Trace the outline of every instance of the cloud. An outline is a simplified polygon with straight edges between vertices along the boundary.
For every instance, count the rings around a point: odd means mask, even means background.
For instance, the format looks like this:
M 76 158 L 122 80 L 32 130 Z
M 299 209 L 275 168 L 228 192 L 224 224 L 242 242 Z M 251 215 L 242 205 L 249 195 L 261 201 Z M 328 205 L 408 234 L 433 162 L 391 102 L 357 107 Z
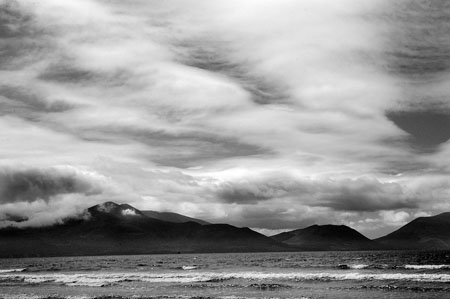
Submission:
M 87 195 L 99 194 L 102 190 L 92 182 L 72 171 L 63 171 L 55 169 L 16 169 L 4 168 L 0 170 L 0 201 L 3 203 L 24 201 L 29 202 L 34 201 L 39 199 L 48 200 L 53 196 L 60 194 L 70 194 L 79 193 Z
M 20 227 L 50 225 L 56 223 L 61 223 L 68 218 L 77 217 L 83 217 L 84 209 L 96 203 L 105 201 L 116 196 L 118 190 L 110 180 L 99 174 L 85 169 L 63 166 L 48 168 L 31 168 L 15 165 L 13 166 L 2 166 L 0 170 L 0 227 L 12 225 Z
M 440 144 L 444 143 L 450 139 L 450 114 L 446 111 L 431 111 L 405 111 L 387 114 L 388 118 L 394 122 L 399 127 L 410 135 L 408 139 L 405 138 L 405 141 L 410 143 L 415 150 L 427 152 L 432 152 L 438 150 Z
M 124 209 L 126 210 L 122 210 L 122 215 L 125 216 L 137 216 L 136 212 L 134 210 L 130 209 Z
M 69 219 L 78 218 L 84 218 L 88 216 L 84 213 L 84 209 L 86 202 L 86 198 L 78 195 L 69 194 L 64 196 L 56 196 L 48 201 L 46 201 L 39 199 L 32 202 L 22 202 L 2 204 L 1 207 L 2 211 L 0 214 L 0 227 L 14 226 L 15 227 L 37 227 L 46 226 L 63 223 Z
M 320 178 L 316 179 L 291 177 L 281 174 L 274 173 L 258 178 L 253 176 L 251 180 L 238 180 L 235 182 L 227 182 L 219 186 L 217 193 L 219 198 L 229 203 L 246 204 L 255 204 L 259 202 L 270 200 L 278 200 L 282 201 L 284 199 L 295 200 L 306 205 L 326 207 L 338 211 L 350 211 L 369 212 L 405 208 L 417 208 L 417 199 L 413 198 L 409 198 L 407 193 L 401 184 L 392 182 L 382 182 L 374 178 L 366 177 L 352 179 L 346 178 L 335 179 L 333 178 Z
M 215 222 L 220 221 L 265 229 L 285 229 L 318 222 L 357 223 L 366 219 L 382 219 L 381 211 L 406 212 L 412 215 L 423 210 L 428 214 L 449 207 L 445 201 L 449 188 L 444 181 L 450 170 L 446 159 L 450 150 L 446 130 L 436 130 L 447 122 L 448 72 L 444 62 L 448 46 L 443 27 L 429 25 L 429 20 L 445 20 L 446 11 L 437 9 L 441 3 L 344 0 L 275 0 L 206 0 L 130 1 L 76 0 L 0 1 L 0 42 L 3 49 L 0 54 L 0 154 L 12 180 L 23 187 L 4 189 L 15 194 L 7 204 L 9 211 L 28 211 L 22 214 L 39 223 L 47 223 L 91 204 L 117 199 L 140 208 L 171 210 Z M 60 168 L 84 170 L 97 175 L 93 182 L 78 172 L 64 171 Z M 43 211 L 45 206 L 58 208 L 57 218 Z
M 336 210 L 345 211 L 366 211 L 395 210 L 405 208 L 417 208 L 419 199 L 413 197 L 409 198 L 407 193 L 402 185 L 398 183 L 388 182 L 381 182 L 375 179 L 361 178 L 363 179 L 349 179 L 343 180 L 334 185 L 336 192 L 331 192 L 318 200 L 318 205 L 332 208 Z M 325 186 L 325 190 L 331 190 Z
M 383 223 L 387 224 L 385 225 L 398 226 L 404 225 L 411 219 L 410 214 L 404 211 L 397 211 L 399 212 L 391 211 L 383 211 L 379 214 L 382 216 Z
M 249 204 L 256 203 L 267 200 L 286 197 L 289 193 L 297 191 L 296 190 L 295 182 L 289 178 L 280 178 L 274 175 L 266 178 L 265 177 L 260 180 L 245 180 L 234 182 L 225 182 L 218 187 L 217 194 L 218 197 L 228 203 L 245 204 Z

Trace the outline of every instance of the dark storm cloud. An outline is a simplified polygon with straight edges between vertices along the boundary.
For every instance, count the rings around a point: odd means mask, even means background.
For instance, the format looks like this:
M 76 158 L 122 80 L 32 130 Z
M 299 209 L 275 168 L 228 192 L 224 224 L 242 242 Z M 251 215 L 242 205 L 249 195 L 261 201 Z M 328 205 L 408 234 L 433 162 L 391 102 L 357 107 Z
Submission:
M 446 113 L 445 111 L 399 111 L 397 112 L 391 112 L 387 114 L 387 117 L 397 126 L 409 134 L 411 136 L 408 140 L 412 146 L 418 150 L 427 152 L 436 150 L 439 145 L 450 140 L 450 113 Z
M 216 192 L 218 197 L 228 203 L 245 204 L 256 204 L 260 202 L 272 199 L 282 198 L 293 194 L 302 189 L 301 182 L 295 181 L 295 179 L 282 175 L 278 176 L 274 175 L 268 175 L 260 178 L 251 178 L 234 182 L 227 182 L 220 185 Z
M 348 179 L 324 179 L 320 180 L 300 179 L 278 175 L 270 175 L 262 178 L 255 178 L 233 182 L 224 183 L 216 190 L 217 196 L 227 203 L 245 204 L 255 204 L 273 199 L 281 202 L 286 201 L 296 201 L 310 207 L 324 207 L 339 211 L 373 212 L 383 210 L 409 209 L 418 207 L 417 201 L 407 196 L 401 185 L 394 183 L 384 183 L 372 178 Z
M 0 171 L 0 203 L 31 202 L 39 199 L 48 200 L 53 196 L 61 194 L 65 194 L 78 193 L 88 195 L 99 194 L 102 190 L 92 182 L 72 171 L 64 171 L 53 169 L 22 169 L 2 168 Z
M 401 184 L 394 182 L 382 182 L 374 178 L 360 178 L 358 179 L 346 179 L 327 181 L 321 182 L 321 186 L 317 190 L 318 193 L 315 202 L 310 205 L 315 206 L 329 207 L 334 210 L 343 211 L 370 212 L 385 210 L 390 210 L 414 208 L 418 207 L 417 199 L 409 196 Z
M 409 209 L 418 208 L 418 204 L 413 200 L 398 198 L 391 198 L 396 195 L 385 192 L 387 191 L 378 192 L 378 190 L 374 193 L 371 187 L 368 187 L 367 190 L 361 189 L 358 194 L 353 191 L 355 190 L 340 190 L 334 194 L 320 198 L 318 203 L 312 205 L 319 206 L 328 207 L 334 210 L 339 211 L 373 212 L 377 211 L 386 210 Z
M 272 194 L 270 187 L 264 185 L 260 186 L 238 186 L 226 185 L 221 188 L 217 193 L 217 195 L 220 199 L 224 200 L 228 203 L 249 204 L 256 203 L 274 198 L 276 194 Z

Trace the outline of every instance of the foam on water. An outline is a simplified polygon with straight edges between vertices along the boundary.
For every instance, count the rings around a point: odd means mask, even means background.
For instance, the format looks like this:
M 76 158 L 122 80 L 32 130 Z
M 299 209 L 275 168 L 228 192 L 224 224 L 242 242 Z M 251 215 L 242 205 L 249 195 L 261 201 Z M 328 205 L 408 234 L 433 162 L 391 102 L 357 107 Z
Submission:
M 354 265 L 349 265 L 349 268 L 354 269 L 364 269 L 369 267 L 369 265 L 363 264 L 358 264 Z
M 404 268 L 407 269 L 424 270 L 444 269 L 450 269 L 450 265 L 405 265 Z
M 182 266 L 181 269 L 186 270 L 191 270 L 196 269 L 199 267 L 195 266 Z
M 0 298 L 5 299 L 45 299 L 52 298 L 52 296 L 42 295 L 19 294 L 1 294 L 0 292 Z M 97 298 L 94 296 L 76 295 L 78 296 L 59 296 L 56 298 L 74 299 L 86 299 Z
M 356 270 L 365 269 L 388 269 L 389 267 L 389 265 L 385 264 L 370 264 L 372 265 L 364 264 L 340 264 L 336 266 L 336 267 L 343 270 L 352 269 Z M 391 268 L 395 268 L 393 265 Z
M 0 273 L 5 273 L 18 272 L 22 272 L 26 270 L 26 268 L 18 268 L 14 269 L 0 269 Z
M 131 296 L 112 296 L 116 299 L 204 299 L 210 299 L 214 298 L 219 299 L 262 299 L 259 297 L 236 296 L 234 295 L 213 297 L 206 296 L 208 297 L 190 296 L 183 295 L 169 296 L 166 295 L 162 296 L 143 296 L 133 295 Z M 0 294 L 0 298 L 5 299 L 48 299 L 54 297 L 43 295 L 16 294 Z M 113 298 L 109 295 L 103 296 L 89 296 L 83 295 L 81 296 L 58 296 L 53 298 L 78 299 L 110 299 Z M 300 296 L 302 297 L 289 297 L 289 299 L 313 299 L 310 297 Z M 271 295 L 270 299 L 283 299 L 279 297 L 272 297 Z
M 302 272 L 278 273 L 256 272 L 239 272 L 227 273 L 205 272 L 163 273 L 129 272 L 131 273 L 89 273 L 27 274 L 23 273 L 13 274 L 0 274 L 0 283 L 6 283 L 11 282 L 18 283 L 33 284 L 54 283 L 69 286 L 88 286 L 95 287 L 115 284 L 123 282 L 172 283 L 186 283 L 201 282 L 220 281 L 234 279 L 241 279 L 251 281 L 281 280 L 288 281 L 330 281 L 328 280 L 341 281 L 351 280 L 360 281 L 379 281 L 383 280 L 400 281 L 433 282 L 441 282 L 446 283 L 450 282 L 450 274 L 424 273 L 375 273 L 347 272 L 343 273 L 333 272 L 308 273 Z

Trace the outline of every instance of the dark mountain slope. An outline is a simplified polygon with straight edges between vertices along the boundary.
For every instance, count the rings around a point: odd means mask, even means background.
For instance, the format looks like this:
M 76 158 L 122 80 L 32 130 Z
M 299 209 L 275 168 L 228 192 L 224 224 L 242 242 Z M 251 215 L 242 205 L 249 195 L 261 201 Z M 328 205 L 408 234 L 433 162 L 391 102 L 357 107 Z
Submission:
M 180 223 L 173 223 L 150 218 L 140 211 L 128 205 L 119 205 L 109 202 L 86 209 L 84 219 L 75 219 L 69 220 L 64 223 L 47 227 L 33 228 L 6 228 L 0 229 L 0 257 L 17 256 L 47 256 L 92 255 L 135 254 L 162 253 L 195 252 L 229 252 L 262 251 L 276 251 L 285 249 L 283 245 L 265 236 L 246 228 L 239 228 L 225 224 L 203 225 L 194 222 Z
M 151 218 L 169 222 L 177 223 L 194 222 L 198 223 L 202 225 L 206 225 L 211 224 L 203 220 L 194 218 L 179 214 L 170 212 L 159 212 L 153 211 L 147 210 L 149 211 L 142 211 L 142 213 Z
M 271 237 L 275 240 L 299 249 L 300 250 L 353 250 L 374 249 L 377 247 L 375 243 L 353 229 L 343 225 L 314 225 L 309 227 L 279 234 Z
M 449 212 L 430 217 L 421 217 L 414 220 L 397 230 L 385 236 L 375 240 L 383 245 L 387 249 L 425 249 L 429 250 L 434 249 L 450 249 L 450 212 Z

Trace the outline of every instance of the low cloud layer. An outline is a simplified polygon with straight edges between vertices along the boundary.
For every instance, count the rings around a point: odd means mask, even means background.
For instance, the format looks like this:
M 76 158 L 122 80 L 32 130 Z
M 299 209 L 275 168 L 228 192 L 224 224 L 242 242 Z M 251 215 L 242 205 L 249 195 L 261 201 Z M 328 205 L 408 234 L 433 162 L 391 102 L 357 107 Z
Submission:
M 113 195 L 115 191 L 114 186 L 110 186 L 109 180 L 101 175 L 84 170 L 71 167 L 33 168 L 27 168 L 22 166 L 4 167 L 0 169 L 0 226 L 16 225 L 21 226 L 33 226 L 48 225 L 63 221 L 67 218 L 74 217 L 82 217 L 84 208 L 88 205 Z
M 220 198 L 229 203 L 244 204 L 249 204 L 261 202 L 272 199 L 280 199 L 287 198 L 296 200 L 310 206 L 320 206 L 339 211 L 373 212 L 373 211 L 417 208 L 416 198 L 409 198 L 401 184 L 395 183 L 381 182 L 374 178 L 334 179 L 327 178 L 317 179 L 297 178 L 284 176 L 281 174 L 273 174 L 262 178 L 245 181 L 240 180 L 234 184 L 229 182 L 220 187 L 217 193 Z
M 450 208 L 445 201 L 449 193 L 448 176 L 449 132 L 444 127 L 450 114 L 448 82 L 450 78 L 445 62 L 450 42 L 446 34 L 450 9 L 445 1 L 344 0 L 339 2 L 328 0 L 216 0 L 120 1 L 93 0 L 43 1 L 0 0 L 0 179 L 2 208 L 7 206 L 9 215 L 37 219 L 35 223 L 49 223 L 96 203 L 109 200 L 129 203 L 141 209 L 171 210 L 215 222 L 224 222 L 263 229 L 283 229 L 315 223 L 333 222 L 356 225 L 373 236 L 392 229 L 402 221 L 382 224 L 388 212 L 409 220 L 418 213 L 434 214 Z M 42 213 L 49 205 L 60 211 L 54 215 Z
M 73 171 L 63 171 L 55 169 L 17 169 L 5 168 L 0 170 L 0 197 L 1 203 L 30 202 L 41 199 L 47 202 L 51 197 L 62 194 L 76 194 L 93 195 L 101 193 L 100 187 L 94 185 L 95 183 L 80 175 Z

